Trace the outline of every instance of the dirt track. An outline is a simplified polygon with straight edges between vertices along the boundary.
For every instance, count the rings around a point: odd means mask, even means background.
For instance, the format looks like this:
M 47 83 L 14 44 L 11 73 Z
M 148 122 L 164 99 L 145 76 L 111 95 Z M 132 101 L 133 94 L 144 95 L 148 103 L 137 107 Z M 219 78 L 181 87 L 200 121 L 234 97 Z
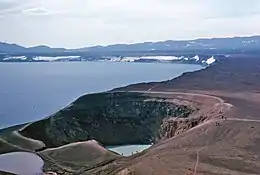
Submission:
M 159 83 L 151 83 L 139 84 L 116 89 L 120 91 L 133 91 L 152 95 L 158 93 L 164 94 L 165 97 L 174 98 L 181 96 L 190 101 L 196 100 L 199 104 L 203 103 L 203 110 L 207 111 L 203 115 L 209 116 L 209 120 L 193 128 L 186 132 L 155 145 L 144 154 L 136 158 L 130 158 L 127 164 L 121 166 L 120 170 L 134 169 L 134 175 L 159 175 L 183 175 L 243 175 L 255 175 L 260 174 L 260 107 L 260 58 L 233 58 L 214 66 L 194 73 L 187 73 L 175 79 Z M 227 119 L 221 119 L 218 115 L 214 116 L 218 111 L 210 109 L 219 107 L 213 103 L 219 103 L 226 106 L 224 114 Z M 120 171 L 115 171 L 120 174 Z
M 171 92 L 153 91 L 149 90 L 147 91 L 132 91 L 135 92 L 147 94 L 155 94 L 174 95 L 180 95 L 191 96 L 192 100 L 194 96 L 196 96 L 206 98 L 210 98 L 215 99 L 220 103 L 226 105 L 229 109 L 234 106 L 232 105 L 234 104 L 227 103 L 221 98 L 216 96 L 214 96 L 219 94 L 221 93 L 216 93 L 202 94 L 203 92 L 198 93 L 184 92 L 186 93 L 180 92 Z M 224 122 L 225 121 L 238 122 L 249 122 L 249 123 L 253 122 L 260 123 L 260 120 L 256 119 L 250 119 L 249 120 L 248 115 L 242 117 L 243 113 L 238 114 L 238 109 L 242 110 L 241 109 L 242 106 L 237 106 L 236 107 L 233 112 L 232 110 L 228 112 L 229 118 L 224 119 Z M 245 97 L 243 94 L 236 94 L 228 93 L 229 97 L 227 99 L 232 102 L 232 101 L 236 101 L 236 99 L 240 100 L 251 101 L 255 106 L 253 107 L 257 108 L 257 100 L 250 98 L 248 98 L 248 93 Z M 196 151 L 196 161 L 193 170 L 193 175 L 197 175 L 197 168 L 199 167 L 200 159 L 200 152 L 204 150 L 204 149 L 208 147 L 207 143 Z M 223 120 L 223 119 L 219 119 L 214 118 L 207 120 L 207 122 L 200 125 L 188 131 L 189 132 L 191 132 L 196 129 L 201 127 L 206 124 L 211 123 L 222 122 Z M 207 133 L 209 128 L 203 132 L 201 133 Z M 235 116 L 239 116 L 239 118 L 234 118 Z M 220 97 L 223 97 L 223 93 L 221 94 L 222 96 Z M 235 103 L 236 106 L 237 104 L 238 103 Z M 231 100 L 229 99 L 234 98 Z M 242 107 L 245 108 L 245 106 Z
M 258 174 L 260 167 L 260 160 L 258 156 L 254 156 L 259 154 L 258 146 L 253 141 L 259 139 L 260 130 L 257 128 L 260 127 L 260 122 L 257 120 L 229 119 L 227 120 L 223 120 L 220 126 L 216 126 L 214 120 L 206 122 L 206 123 L 199 126 L 188 132 L 170 139 L 148 150 L 147 153 L 137 158 L 130 159 L 129 162 L 122 170 L 134 167 L 134 171 L 136 175 L 146 175 L 155 174 L 170 175 L 174 174 L 179 175 L 183 174 L 196 175 L 214 175 L 229 174 L 233 175 L 246 174 Z M 237 129 L 232 129 L 233 126 Z

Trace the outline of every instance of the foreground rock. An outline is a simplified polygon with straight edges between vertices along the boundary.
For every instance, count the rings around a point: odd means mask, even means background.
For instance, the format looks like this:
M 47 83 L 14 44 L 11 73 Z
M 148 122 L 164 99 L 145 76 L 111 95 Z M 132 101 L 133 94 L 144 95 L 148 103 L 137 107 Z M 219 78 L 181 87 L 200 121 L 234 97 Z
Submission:
M 260 133 L 260 123 L 258 122 L 248 121 L 225 120 L 221 121 L 219 126 L 216 126 L 214 121 L 205 123 L 199 127 L 195 128 L 191 131 L 170 139 L 160 144 L 156 145 L 145 153 L 134 158 L 130 158 L 124 162 L 117 161 L 100 169 L 85 174 L 97 175 L 102 174 L 103 169 L 110 169 L 113 167 L 114 171 L 110 174 L 119 175 L 150 175 L 154 174 L 167 175 L 194 175 L 220 175 L 224 174 L 237 175 L 257 175 L 260 171 L 260 161 L 259 157 L 260 153 L 258 142 Z
M 111 152 L 104 148 L 95 140 L 83 142 L 77 142 L 59 147 L 51 149 L 47 149 L 38 153 L 45 161 L 44 168 L 45 172 L 53 172 L 59 174 L 79 174 L 86 171 L 90 170 L 109 163 L 121 157 L 121 156 L 115 153 Z

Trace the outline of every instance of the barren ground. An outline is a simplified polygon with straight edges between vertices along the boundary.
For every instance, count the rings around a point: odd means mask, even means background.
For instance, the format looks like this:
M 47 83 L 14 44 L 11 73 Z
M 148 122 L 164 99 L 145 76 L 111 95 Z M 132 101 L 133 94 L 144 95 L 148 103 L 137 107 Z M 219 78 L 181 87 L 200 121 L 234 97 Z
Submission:
M 197 101 L 197 104 L 201 104 L 205 113 L 201 114 L 207 116 L 207 120 L 188 131 L 161 142 L 151 148 L 141 155 L 136 157 L 131 158 L 124 162 L 112 173 L 122 175 L 132 174 L 139 175 L 174 175 L 217 175 L 260 174 L 260 150 L 259 146 L 260 142 L 260 78 L 260 59 L 233 58 L 223 63 L 211 67 L 191 74 L 189 73 L 167 82 L 157 83 L 139 84 L 118 89 L 117 90 L 136 91 L 153 94 L 155 90 L 170 99 L 174 93 L 177 98 L 181 96 L 186 99 L 182 101 Z M 175 92 L 186 92 L 181 95 Z M 212 99 L 206 95 L 214 96 Z M 222 115 L 228 119 L 222 119 Z

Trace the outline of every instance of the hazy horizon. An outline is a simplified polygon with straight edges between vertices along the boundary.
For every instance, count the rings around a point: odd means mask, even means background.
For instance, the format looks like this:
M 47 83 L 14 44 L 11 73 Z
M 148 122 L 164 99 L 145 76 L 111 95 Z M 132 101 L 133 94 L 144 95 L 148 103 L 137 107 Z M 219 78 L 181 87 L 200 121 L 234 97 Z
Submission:
M 113 0 L 109 1 L 101 0 L 97 1 L 81 0 L 54 0 L 0 0 L 0 18 L 1 22 L 0 37 L 0 42 L 15 43 L 27 47 L 40 45 L 44 45 L 52 47 L 79 48 L 98 45 L 125 44 L 145 42 L 152 42 L 168 40 L 190 40 L 200 38 L 213 38 L 243 36 L 259 35 L 260 27 L 260 23 L 255 22 L 260 20 L 260 0 L 221 0 L 217 1 L 213 0 L 139 0 Z
M 138 42 L 128 43 L 117 43 L 105 44 L 101 45 L 103 44 L 91 45 L 86 45 L 81 47 L 75 48 L 68 48 L 60 46 L 61 47 L 53 47 L 49 45 L 41 44 L 29 46 L 26 46 L 18 43 L 14 43 L 4 42 L 0 41 L 0 42 L 10 44 L 16 44 L 23 47 L 27 48 L 41 46 L 45 46 L 53 48 L 57 48 L 74 49 L 78 49 L 86 47 L 90 47 L 101 46 L 105 47 L 110 45 L 125 44 L 134 44 L 150 42 L 156 42 L 171 41 L 169 40 L 174 41 L 185 41 L 201 39 L 207 39 L 222 38 L 226 38 L 243 37 L 247 37 L 260 36 L 260 34 L 255 34 L 257 35 L 250 35 L 234 36 L 218 37 L 203 37 L 199 38 L 183 39 L 176 40 L 172 39 L 165 40 L 149 41 Z

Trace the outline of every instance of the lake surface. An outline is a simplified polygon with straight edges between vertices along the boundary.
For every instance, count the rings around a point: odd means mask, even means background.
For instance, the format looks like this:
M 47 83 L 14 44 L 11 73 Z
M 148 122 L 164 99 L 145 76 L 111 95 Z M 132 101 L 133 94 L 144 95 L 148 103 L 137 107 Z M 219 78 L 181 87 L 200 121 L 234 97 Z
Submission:
M 73 62 L 61 63 L 55 62 L 57 63 L 0 63 L 0 128 L 6 127 L 12 125 L 37 120 L 56 112 L 70 103 L 83 94 L 106 91 L 118 87 L 130 84 L 142 82 L 159 81 L 171 79 L 182 74 L 184 72 L 193 71 L 201 69 L 202 67 L 198 65 L 176 64 L 137 63 L 103 62 Z
M 151 147 L 151 145 L 129 145 L 125 146 L 111 147 L 107 147 L 107 149 L 108 149 L 115 152 L 120 154 L 124 156 L 129 156 L 134 154 L 138 152 L 139 153 L 143 151 L 144 150 L 149 149 L 147 148 Z

